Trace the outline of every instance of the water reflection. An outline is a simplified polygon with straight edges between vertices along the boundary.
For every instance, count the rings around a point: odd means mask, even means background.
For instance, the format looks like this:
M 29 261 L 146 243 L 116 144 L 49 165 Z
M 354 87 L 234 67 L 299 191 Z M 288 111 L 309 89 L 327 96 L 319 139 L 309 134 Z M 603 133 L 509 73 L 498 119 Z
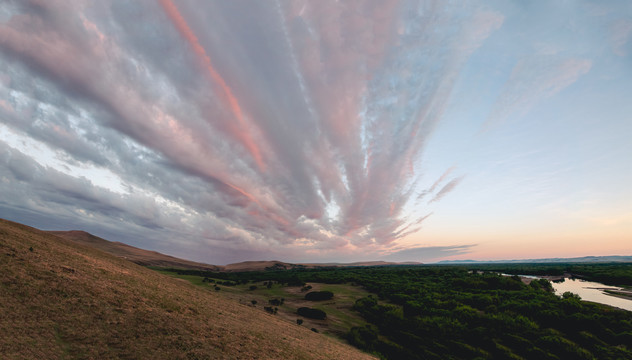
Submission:
M 566 278 L 563 282 L 552 283 L 553 286 L 557 295 L 561 295 L 565 292 L 569 291 L 580 296 L 582 300 L 590 301 L 604 304 L 627 310 L 632 312 L 632 300 L 618 297 L 606 294 L 603 290 L 607 289 L 614 290 L 619 290 L 622 288 L 605 285 L 600 283 L 587 281 L 576 279 L 570 279 Z

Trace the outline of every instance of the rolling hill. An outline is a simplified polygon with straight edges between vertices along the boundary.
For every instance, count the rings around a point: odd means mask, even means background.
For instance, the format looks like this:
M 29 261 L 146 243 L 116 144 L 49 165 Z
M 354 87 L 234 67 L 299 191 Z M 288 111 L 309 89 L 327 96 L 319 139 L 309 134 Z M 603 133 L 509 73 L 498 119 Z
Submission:
M 286 270 L 300 268 L 335 267 L 368 266 L 411 265 L 417 265 L 422 263 L 411 262 L 401 263 L 378 261 L 359 262 L 349 263 L 322 263 L 296 264 L 284 262 L 276 260 L 266 261 L 247 261 L 225 265 L 213 265 L 191 261 L 167 255 L 154 251 L 146 250 L 134 247 L 120 242 L 110 241 L 96 236 L 84 231 L 76 230 L 69 231 L 46 231 L 49 233 L 71 241 L 80 244 L 95 248 L 143 266 L 153 266 L 158 267 L 231 272 L 275 270 Z
M 0 219 L 0 359 L 121 358 L 174 359 L 362 359 L 372 357 L 330 338 L 249 307 L 226 299 L 181 280 L 168 277 L 95 248 L 83 245 L 34 228 Z

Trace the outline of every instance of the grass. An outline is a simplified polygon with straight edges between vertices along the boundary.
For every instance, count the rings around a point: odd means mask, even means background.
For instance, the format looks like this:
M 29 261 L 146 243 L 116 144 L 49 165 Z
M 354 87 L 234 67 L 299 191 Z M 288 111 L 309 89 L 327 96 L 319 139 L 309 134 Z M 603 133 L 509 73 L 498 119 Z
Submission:
M 296 323 L 296 319 L 300 318 L 304 321 L 302 326 L 310 329 L 315 328 L 320 332 L 327 335 L 333 335 L 342 340 L 352 326 L 363 326 L 367 324 L 352 308 L 356 300 L 371 294 L 361 287 L 348 284 L 332 284 L 310 283 L 312 289 L 304 292 L 298 287 L 282 286 L 274 283 L 269 289 L 263 282 L 240 284 L 233 286 L 218 285 L 222 289 L 216 293 L 223 297 L 265 312 L 264 307 L 269 306 L 269 299 L 285 299 L 284 304 L 278 307 L 277 317 L 291 323 Z M 187 281 L 199 287 L 211 289 L 216 285 L 203 282 L 204 277 L 192 275 L 182 275 L 169 271 L 154 269 L 164 274 Z M 327 320 L 315 320 L 302 317 L 296 314 L 297 309 L 302 306 L 313 307 L 327 312 Z M 308 301 L 303 298 L 310 291 L 330 291 L 335 294 L 333 299 L 325 301 Z M 251 285 L 257 285 L 257 290 L 250 290 Z M 257 301 L 256 305 L 252 305 L 252 300 Z M 214 281 L 223 281 L 223 280 L 210 278 Z

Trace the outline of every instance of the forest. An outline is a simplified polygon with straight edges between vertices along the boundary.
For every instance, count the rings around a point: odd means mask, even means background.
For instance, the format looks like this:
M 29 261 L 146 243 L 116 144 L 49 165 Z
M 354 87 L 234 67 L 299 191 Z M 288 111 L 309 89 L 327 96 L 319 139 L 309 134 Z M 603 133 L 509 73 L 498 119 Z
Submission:
M 526 285 L 519 276 L 503 276 L 498 273 L 548 275 L 567 274 L 614 285 L 629 285 L 632 273 L 632 264 L 470 264 L 459 266 L 404 266 L 306 269 L 236 273 L 222 273 L 172 269 L 176 273 L 217 279 L 226 286 L 262 281 L 284 287 L 301 286 L 307 283 L 346 284 L 361 286 L 373 295 L 358 298 L 352 308 L 366 321 L 366 325 L 350 327 L 344 336 L 350 344 L 386 359 L 632 359 L 632 312 L 583 301 L 576 294 L 566 293 L 560 297 L 553 293 L 551 283 L 543 278 Z

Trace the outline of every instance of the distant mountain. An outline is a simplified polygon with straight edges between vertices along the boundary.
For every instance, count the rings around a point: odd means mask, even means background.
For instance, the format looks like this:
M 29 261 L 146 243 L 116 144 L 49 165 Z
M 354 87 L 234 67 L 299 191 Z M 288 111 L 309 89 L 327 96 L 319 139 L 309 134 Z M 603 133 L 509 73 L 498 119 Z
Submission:
M 444 260 L 437 263 L 439 264 L 471 264 L 478 263 L 482 264 L 487 263 L 576 263 L 619 262 L 632 262 L 632 256 L 584 256 L 586 257 L 563 258 L 554 258 L 532 259 L 504 260 Z
M 89 246 L 23 225 L 0 219 L 0 358 L 5 359 L 241 359 L 371 359 L 375 358 L 339 341 L 229 299 L 219 294 L 151 270 Z M 94 245 L 104 246 L 104 242 L 81 233 L 70 234 Z

